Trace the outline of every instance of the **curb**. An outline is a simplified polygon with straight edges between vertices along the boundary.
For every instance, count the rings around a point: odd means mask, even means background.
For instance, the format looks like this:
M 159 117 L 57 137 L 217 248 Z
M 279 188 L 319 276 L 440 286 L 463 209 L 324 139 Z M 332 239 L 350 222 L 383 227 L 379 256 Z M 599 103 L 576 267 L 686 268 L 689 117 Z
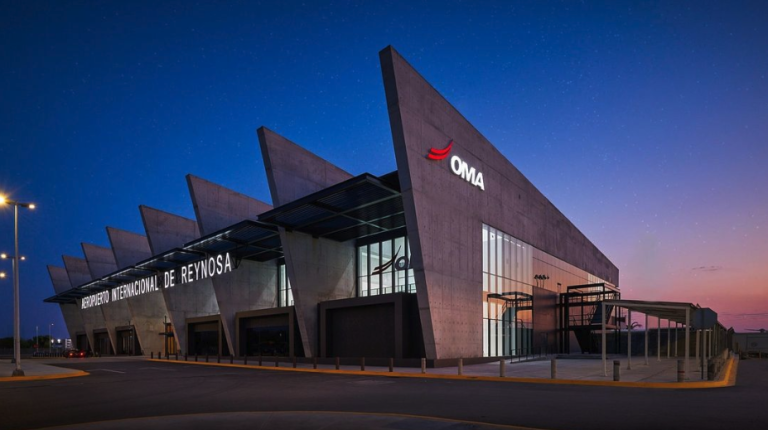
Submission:
M 12 382 L 31 381 L 50 380 L 70 378 L 77 377 L 86 376 L 90 373 L 83 371 L 79 371 L 77 372 L 64 373 L 45 375 L 37 375 L 17 377 L 0 377 L 0 382 Z
M 432 379 L 499 382 L 570 385 L 635 388 L 674 389 L 697 389 L 726 387 L 735 385 L 737 364 L 733 356 L 729 361 L 721 379 L 714 381 L 692 382 L 625 382 L 532 378 L 477 376 L 411 373 L 397 372 L 382 372 L 328 369 L 314 369 L 283 367 L 273 367 L 238 364 L 196 362 L 154 359 L 146 360 L 152 362 L 182 364 L 262 370 L 345 375 Z

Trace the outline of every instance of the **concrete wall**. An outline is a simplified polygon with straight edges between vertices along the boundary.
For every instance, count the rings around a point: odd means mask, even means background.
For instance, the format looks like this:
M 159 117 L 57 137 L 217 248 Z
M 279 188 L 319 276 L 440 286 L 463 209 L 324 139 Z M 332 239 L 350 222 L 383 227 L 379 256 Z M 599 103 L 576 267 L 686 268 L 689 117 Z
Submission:
M 78 332 L 85 332 L 84 323 L 79 308 L 76 304 L 59 304 L 67 329 L 69 338 L 74 339 Z M 47 266 L 50 278 L 54 288 L 55 294 L 59 294 L 68 291 L 71 287 L 68 275 L 66 269 L 62 267 L 52 266 Z
M 172 324 L 179 353 L 187 351 L 187 340 L 186 319 L 220 314 L 211 280 L 207 279 L 162 290 L 168 316 Z M 185 244 L 199 237 L 199 230 L 196 221 L 145 206 L 140 206 L 140 210 L 152 254 L 156 255 Z
M 147 355 L 151 352 L 163 351 L 164 345 L 164 338 L 158 334 L 164 332 L 164 318 L 166 314 L 165 300 L 160 292 L 155 292 L 125 299 L 130 313 L 130 320 L 135 329 L 142 352 Z M 145 260 L 152 256 L 147 237 L 142 235 L 119 229 L 107 227 L 107 232 L 117 267 L 124 268 Z
M 318 302 L 353 297 L 355 292 L 355 254 L 354 241 L 342 243 L 316 238 L 298 232 L 287 232 L 281 229 L 280 234 L 285 258 L 287 275 L 291 283 L 295 304 L 295 309 L 305 355 L 309 357 L 317 356 L 319 352 Z M 273 202 L 277 205 L 282 205 L 349 179 L 351 175 L 285 138 L 261 126 L 257 131 Z
M 385 91 L 411 247 L 427 358 L 475 357 L 482 355 L 482 223 L 487 224 L 504 231 L 548 253 L 613 283 L 618 285 L 618 269 L 481 134 L 390 46 L 380 53 Z M 450 155 L 455 155 L 483 174 L 484 191 L 452 173 L 450 157 L 438 161 L 426 158 L 430 148 L 444 149 L 450 141 L 454 142 Z
M 117 270 L 117 266 L 114 255 L 111 248 L 102 247 L 86 243 L 81 244 L 92 279 L 96 279 L 112 273 Z M 131 324 L 131 316 L 127 301 L 116 301 L 100 306 L 105 322 L 110 341 L 117 351 L 117 338 L 116 327 L 126 326 Z
M 222 321 L 225 340 L 234 354 L 240 355 L 239 344 L 236 340 L 236 312 L 273 308 L 277 305 L 277 261 L 261 262 L 242 260 L 236 270 L 211 279 Z M 204 236 L 246 219 L 255 220 L 258 215 L 271 209 L 271 205 L 192 175 L 187 175 L 187 180 L 198 224 Z
M 94 330 L 106 329 L 106 323 L 101 309 L 97 306 L 86 309 L 81 309 L 81 304 L 79 299 L 77 302 L 77 308 L 80 312 L 83 322 L 84 329 L 90 346 L 93 351 L 97 351 L 97 345 L 94 340 Z M 92 280 L 86 260 L 81 258 L 69 256 L 62 256 L 72 289 L 78 287 L 91 281 Z M 114 344 L 112 346 L 114 351 Z

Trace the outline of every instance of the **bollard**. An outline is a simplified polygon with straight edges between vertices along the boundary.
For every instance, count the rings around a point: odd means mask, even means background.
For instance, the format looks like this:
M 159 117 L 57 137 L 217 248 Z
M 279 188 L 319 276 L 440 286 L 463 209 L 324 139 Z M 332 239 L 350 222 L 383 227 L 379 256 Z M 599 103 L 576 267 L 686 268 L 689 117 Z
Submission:
M 557 379 L 557 362 L 556 358 L 552 358 L 551 361 L 551 379 Z
M 166 354 L 166 360 L 170 360 L 170 354 Z
M 339 370 L 340 368 L 340 360 L 338 356 L 337 356 L 335 360 L 335 366 L 336 370 Z
M 461 376 L 462 376 L 463 372 L 463 358 L 459 358 L 458 361 L 458 375 Z
M 206 363 L 210 362 L 209 361 L 209 355 L 207 352 L 206 357 Z
M 220 354 L 217 354 L 217 363 L 221 363 L 221 358 Z
M 297 359 L 294 355 L 293 360 L 293 368 L 297 368 Z
M 685 379 L 684 360 L 678 360 L 677 363 L 677 382 L 684 382 Z
M 361 357 L 360 365 L 361 367 L 361 371 L 365 371 L 365 358 L 363 357 Z
M 184 354 L 184 360 L 185 362 L 188 361 L 188 357 L 187 354 Z
M 151 351 L 151 359 L 154 359 L 154 353 L 155 352 Z
M 275 367 L 278 368 L 279 366 L 279 362 L 277 356 L 275 359 Z
M 500 361 L 500 377 L 503 378 L 506 376 L 505 365 L 506 363 L 504 359 L 502 358 Z
M 233 364 L 234 360 L 234 356 L 232 353 L 230 356 L 230 364 Z
M 421 358 L 421 373 L 424 374 L 426 373 L 426 360 L 425 358 Z
M 317 357 L 313 357 L 313 369 L 317 369 Z
M 620 381 L 620 361 L 618 360 L 614 360 L 613 364 L 613 380 L 616 381 Z
M 179 361 L 178 356 L 178 352 L 176 352 L 175 357 L 175 361 Z
M 389 360 L 389 372 L 392 373 L 394 369 L 394 360 L 395 359 L 391 358 Z
M 248 365 L 248 358 L 247 353 L 244 357 L 244 365 L 248 366 L 246 365 Z
M 196 352 L 195 357 L 195 362 L 198 362 L 198 355 Z

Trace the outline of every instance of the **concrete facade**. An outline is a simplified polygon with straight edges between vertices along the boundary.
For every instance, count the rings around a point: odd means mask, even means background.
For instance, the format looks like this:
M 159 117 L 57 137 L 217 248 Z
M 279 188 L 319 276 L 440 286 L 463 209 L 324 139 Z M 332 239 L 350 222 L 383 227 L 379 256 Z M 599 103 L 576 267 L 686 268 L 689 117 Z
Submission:
M 64 255 L 62 257 L 71 286 L 79 286 L 87 283 L 92 280 L 86 259 Z M 96 351 L 97 345 L 94 335 L 94 330 L 106 330 L 106 324 L 102 310 L 96 307 L 86 309 L 82 309 L 81 314 L 83 321 L 83 325 L 89 344 L 94 351 Z M 80 310 L 80 302 L 76 305 Z
M 82 316 L 80 310 L 76 304 L 59 304 L 70 337 L 75 337 L 79 333 L 85 333 L 85 328 Z M 54 290 L 57 294 L 62 293 L 72 288 L 67 271 L 64 267 L 52 266 L 47 266 Z
M 274 261 L 262 262 L 243 260 L 238 264 L 238 270 L 211 279 L 217 302 L 223 328 L 223 333 L 230 350 L 240 356 L 238 344 L 235 340 L 236 332 L 236 316 L 237 312 L 274 308 L 277 304 L 277 266 Z M 246 219 L 256 220 L 260 214 L 272 208 L 271 205 L 192 175 L 187 175 L 187 180 L 198 224 L 204 236 L 210 234 Z
M 219 310 L 214 289 L 210 278 L 161 291 L 165 302 L 167 315 L 173 326 L 173 331 L 178 350 L 182 353 L 187 350 L 187 319 L 208 316 L 218 316 Z M 140 206 L 140 211 L 152 254 L 156 255 L 180 246 L 200 236 L 198 225 L 196 221 L 145 206 Z
M 483 223 L 494 226 L 550 254 L 618 285 L 618 269 L 476 129 L 411 66 L 391 46 L 380 53 L 387 104 L 407 222 L 408 235 L 411 240 L 421 319 L 428 358 L 465 357 L 482 356 L 481 345 L 477 341 L 482 335 L 479 317 L 482 313 L 482 257 L 481 236 Z M 484 175 L 484 191 L 454 174 L 448 158 L 438 161 L 426 158 L 431 148 L 445 149 L 453 141 L 452 153 Z
M 164 332 L 165 328 L 163 323 L 166 315 L 165 301 L 160 293 L 140 295 L 126 300 L 130 315 L 131 325 L 133 325 L 141 348 L 145 353 L 164 350 L 164 338 L 159 334 Z M 107 226 L 107 232 L 116 264 L 120 268 L 124 268 L 145 260 L 152 256 L 147 237 L 139 234 Z
M 319 356 L 319 321 L 318 304 L 325 301 L 353 297 L 355 292 L 355 278 L 354 273 L 355 251 L 354 243 L 349 242 L 341 243 L 313 237 L 299 232 L 290 232 L 280 229 L 287 274 L 292 286 L 295 303 L 295 309 L 304 350 L 308 357 Z M 350 174 L 285 138 L 262 126 L 257 131 L 273 201 L 278 205 L 286 204 L 351 178 Z
M 460 357 L 473 359 L 503 355 L 527 355 L 531 350 L 559 348 L 558 339 L 571 330 L 559 320 L 558 301 L 569 287 L 601 282 L 613 291 L 618 287 L 618 269 L 553 204 L 392 47 L 379 52 L 397 171 L 378 177 L 368 174 L 354 176 L 263 126 L 257 132 L 273 206 L 190 174 L 186 177 L 196 221 L 144 206 L 139 207 L 147 237 L 108 228 L 113 257 L 110 261 L 104 248 L 83 244 L 88 263 L 85 272 L 76 258 L 65 257 L 70 288 L 154 256 L 153 262 L 135 269 L 133 276 L 145 276 L 147 266 L 160 273 L 169 265 L 182 266 L 225 254 L 235 256 L 234 270 L 130 298 L 114 309 L 108 304 L 82 311 L 82 325 L 93 344 L 93 331 L 106 327 L 114 346 L 117 323 L 129 316 L 144 351 L 164 351 L 164 320 L 169 318 L 179 353 L 188 352 L 200 340 L 208 353 L 217 338 L 219 353 L 263 350 L 262 345 L 285 342 L 271 339 L 289 333 L 291 350 L 312 358 L 334 353 L 388 355 L 402 360 L 424 357 L 435 363 Z M 279 302 L 277 286 L 282 262 L 293 294 L 293 305 Z M 497 251 L 499 267 L 516 266 L 514 276 L 492 272 L 483 257 Z M 270 261 L 257 261 L 252 249 L 268 249 Z M 504 258 L 505 240 L 521 259 Z M 262 230 L 272 244 L 258 248 Z M 374 339 L 353 341 L 371 332 Z M 265 349 L 281 355 L 284 348 Z M 111 288 L 107 282 L 93 288 Z
M 83 252 L 92 279 L 97 279 L 118 270 L 114 255 L 111 248 L 101 247 L 96 245 L 85 243 L 81 243 Z M 118 301 L 100 307 L 104 318 L 105 324 L 110 341 L 115 351 L 117 351 L 118 340 L 116 327 L 126 326 L 131 324 L 131 316 L 127 301 Z

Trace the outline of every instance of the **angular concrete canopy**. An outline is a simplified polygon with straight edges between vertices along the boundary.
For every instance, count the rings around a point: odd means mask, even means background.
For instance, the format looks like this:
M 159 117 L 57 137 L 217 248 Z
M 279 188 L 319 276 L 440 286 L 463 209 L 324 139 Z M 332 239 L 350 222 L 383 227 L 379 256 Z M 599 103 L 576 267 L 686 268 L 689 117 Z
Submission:
M 187 350 L 188 342 L 186 319 L 205 316 L 218 315 L 219 311 L 215 293 L 210 279 L 203 280 L 162 290 L 167 312 L 173 327 L 178 350 L 182 353 Z M 139 207 L 153 256 L 181 246 L 200 236 L 198 224 L 193 220 L 142 205 Z
M 106 323 L 102 312 L 99 307 L 93 307 L 86 309 L 80 309 L 81 303 L 79 299 L 77 305 L 81 312 L 83 322 L 84 330 L 88 339 L 89 344 L 94 351 L 98 350 L 94 338 L 94 330 L 101 329 L 106 329 Z M 92 280 L 86 260 L 81 258 L 69 256 L 62 256 L 71 286 L 74 288 L 87 283 Z
M 488 224 L 530 244 L 539 249 L 617 285 L 618 269 L 477 130 L 409 64 L 392 47 L 380 51 L 383 79 L 412 255 L 422 327 L 427 357 L 433 359 L 482 356 L 482 312 L 482 223 Z M 484 175 L 484 191 L 451 171 L 452 159 L 433 160 L 426 157 L 430 150 L 448 148 L 449 142 L 453 142 L 449 153 Z M 468 251 L 457 251 L 468 247 Z
M 164 319 L 167 315 L 165 301 L 161 293 L 139 295 L 126 299 L 131 318 L 131 322 L 135 329 L 137 338 L 145 356 L 150 352 L 162 351 L 164 347 L 164 338 L 158 334 L 165 332 Z M 116 264 L 118 268 L 124 268 L 150 258 L 152 254 L 147 237 L 139 234 L 111 227 L 106 227 L 107 232 Z
M 92 279 L 97 279 L 116 271 L 117 267 L 112 249 L 91 244 L 83 243 L 81 245 Z M 127 326 L 131 324 L 131 316 L 127 301 L 116 301 L 99 306 L 104 318 L 109 338 L 113 346 L 113 350 L 116 354 L 118 342 L 116 328 L 123 326 Z
M 79 309 L 76 304 L 60 304 L 61 311 L 69 334 L 69 338 L 75 338 L 78 332 L 85 332 L 84 323 Z M 62 293 L 71 289 L 70 281 L 66 269 L 62 267 L 48 265 L 47 268 L 56 294 Z
M 355 250 L 353 241 L 340 243 L 324 239 L 317 239 L 303 233 L 287 232 L 281 228 L 280 233 L 286 264 L 286 272 L 290 281 L 294 298 L 296 315 L 305 353 L 309 358 L 319 354 L 319 325 L 318 303 L 329 300 L 355 297 Z M 277 205 L 282 205 L 349 179 L 353 176 L 285 138 L 261 126 L 257 131 L 273 202 Z
M 231 352 L 240 355 L 235 337 L 236 313 L 240 311 L 273 308 L 277 303 L 277 265 L 275 261 L 258 262 L 243 259 L 236 270 L 211 279 L 220 312 L 225 338 Z M 187 180 L 198 224 L 203 235 L 207 235 L 247 219 L 256 220 L 258 215 L 271 209 L 271 205 L 192 175 L 187 175 Z

